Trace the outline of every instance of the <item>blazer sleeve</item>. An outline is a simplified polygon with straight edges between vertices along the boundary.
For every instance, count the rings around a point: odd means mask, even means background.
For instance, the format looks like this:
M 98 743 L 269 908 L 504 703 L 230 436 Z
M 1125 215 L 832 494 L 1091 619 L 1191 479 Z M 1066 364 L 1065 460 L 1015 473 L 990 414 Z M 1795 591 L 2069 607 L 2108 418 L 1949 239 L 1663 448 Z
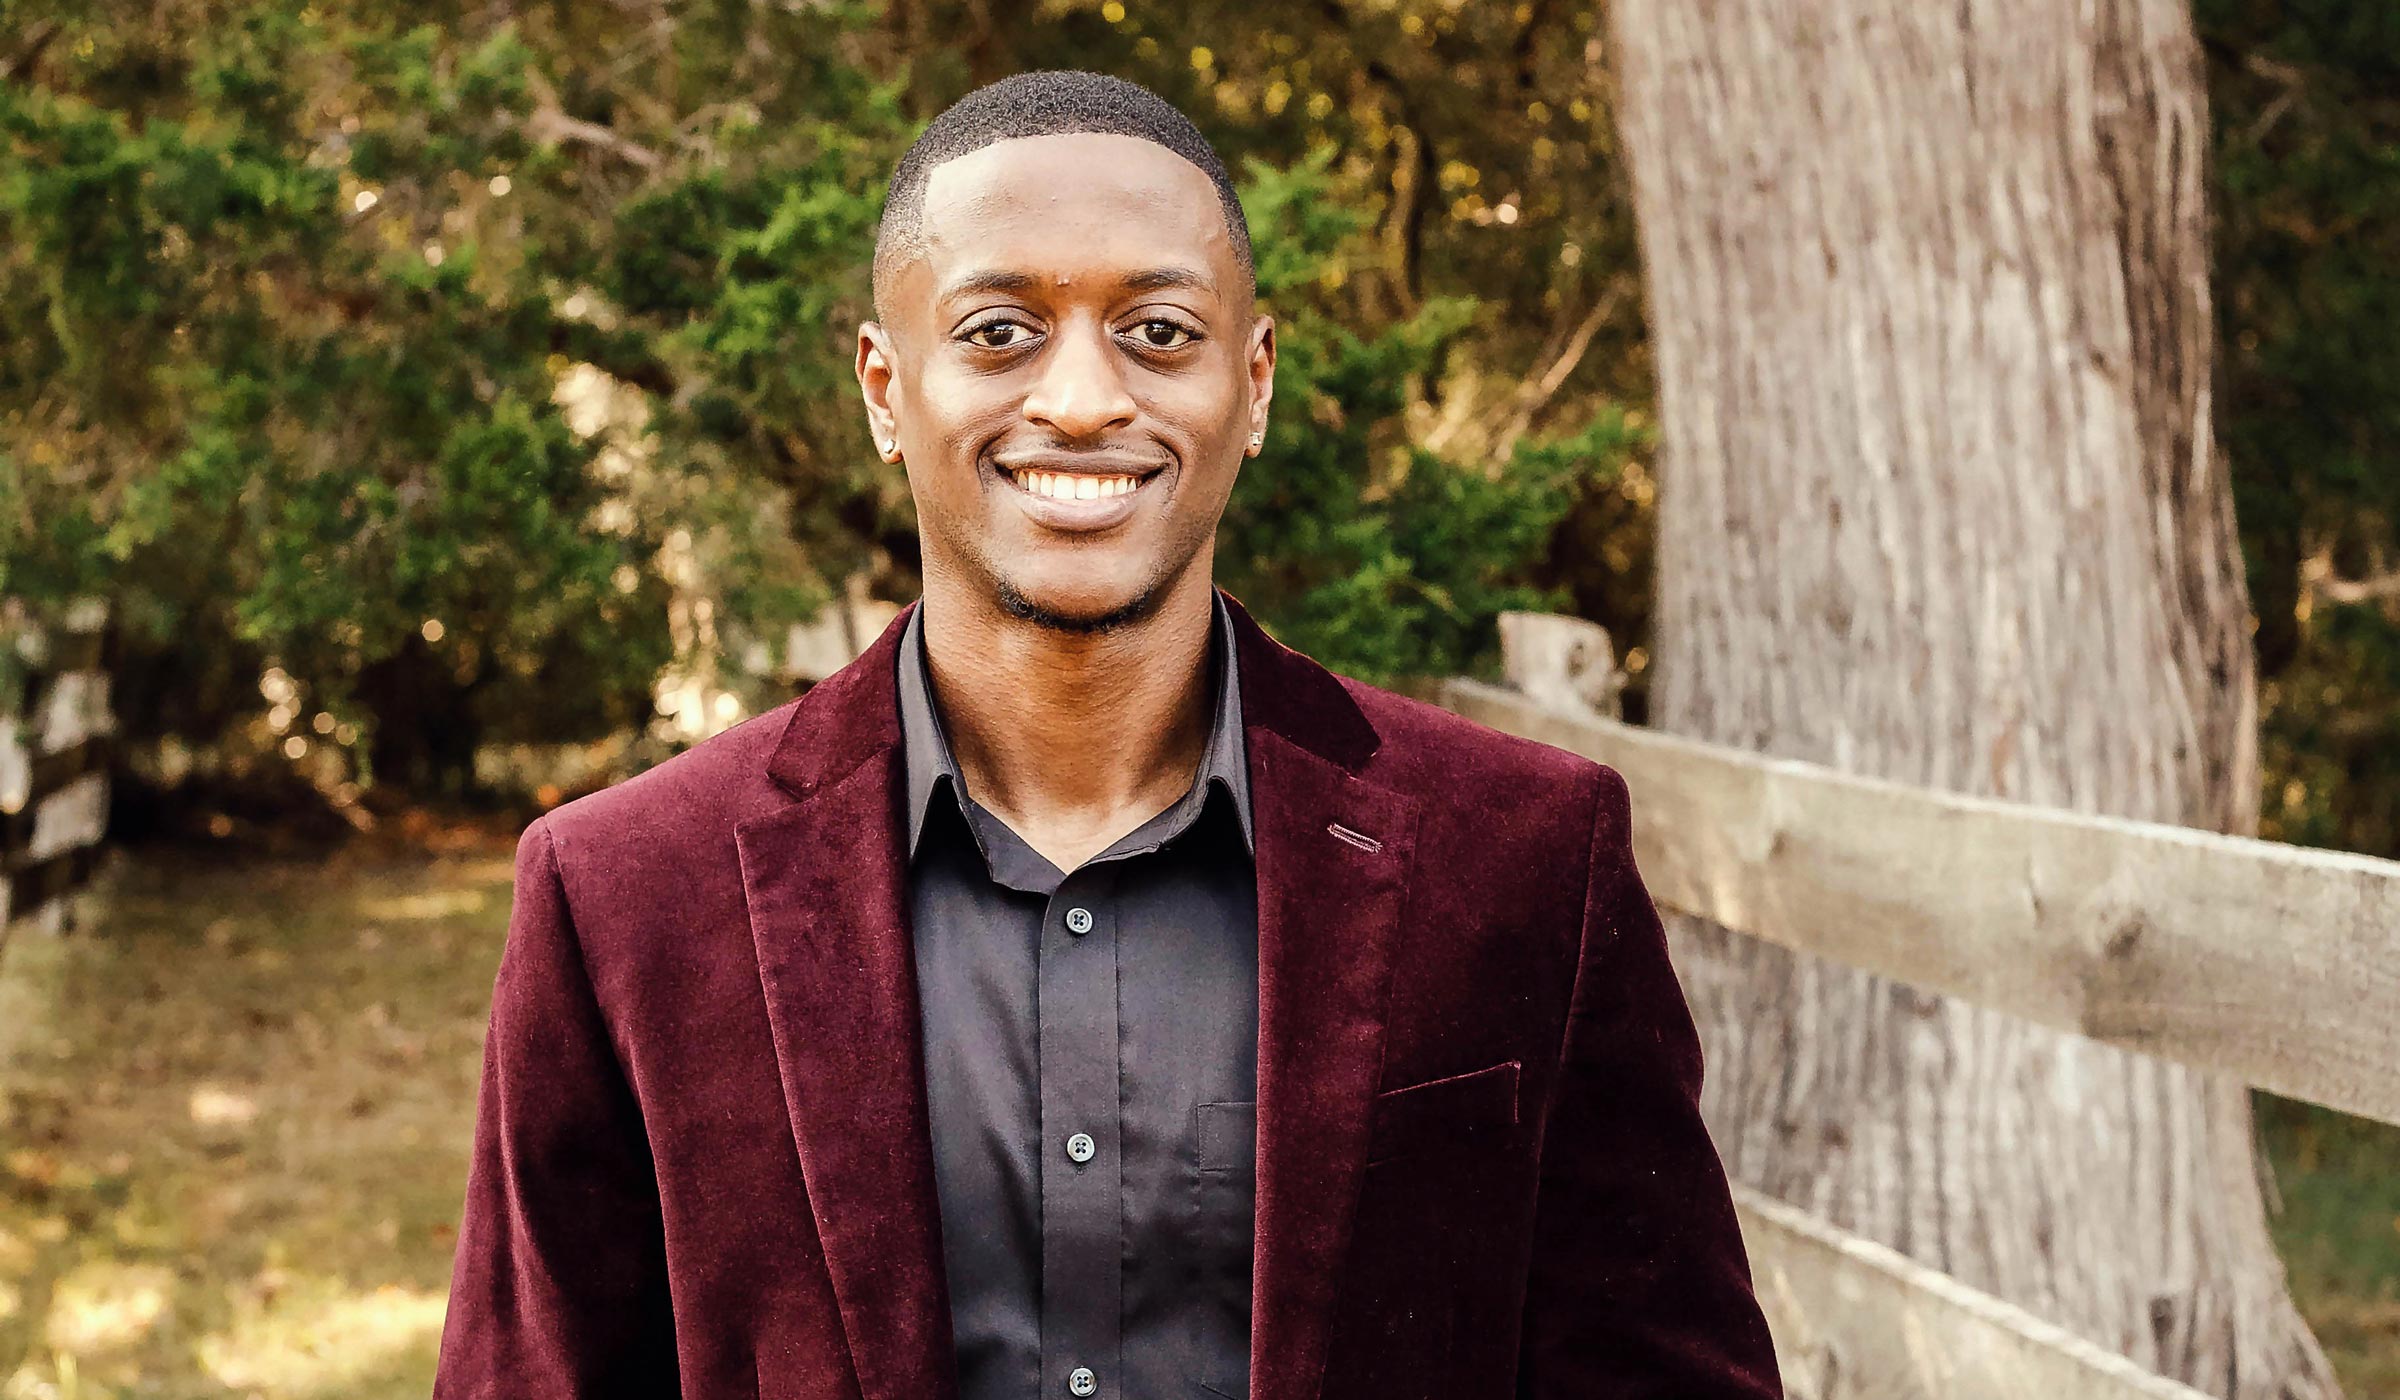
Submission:
M 1704 1063 L 1693 1020 L 1671 963 L 1660 918 L 1634 864 L 1628 788 L 1620 774 L 1601 766 L 1579 949 L 1560 1065 L 1543 1143 L 1530 1270 L 1521 1334 L 1517 1394 L 1523 1400 L 1777 1400 L 1784 1394 L 1771 1339 L 1758 1304 L 1725 1173 L 1699 1112 Z
M 553 1400 L 678 1394 L 660 1204 L 641 1116 L 600 1013 L 572 922 L 555 841 L 544 816 L 526 829 L 517 844 L 512 912 L 494 989 L 478 1098 L 471 1160 L 433 1391 L 434 1400 Z

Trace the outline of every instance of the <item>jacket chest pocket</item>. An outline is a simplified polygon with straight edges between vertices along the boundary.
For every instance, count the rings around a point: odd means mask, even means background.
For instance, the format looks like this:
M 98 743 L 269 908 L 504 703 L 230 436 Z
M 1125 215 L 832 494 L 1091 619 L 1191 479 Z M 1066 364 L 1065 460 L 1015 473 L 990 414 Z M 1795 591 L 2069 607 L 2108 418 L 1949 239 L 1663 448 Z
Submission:
M 1521 1061 L 1507 1060 L 1476 1069 L 1381 1091 L 1371 1101 L 1368 1151 L 1345 1269 L 1342 1303 L 1329 1344 L 1327 1369 L 1349 1392 L 1392 1400 L 1442 1400 L 1489 1391 L 1488 1380 L 1465 1384 L 1457 1373 L 1463 1310 L 1475 1294 L 1496 1284 L 1506 1234 L 1490 1227 L 1509 1207 L 1518 1173 L 1506 1153 L 1518 1136 Z
M 1449 1146 L 1496 1145 L 1512 1137 L 1517 1126 L 1521 1061 L 1512 1059 L 1471 1071 L 1378 1092 L 1372 1102 L 1368 1164 Z
M 1193 1256 L 1197 1273 L 1190 1316 L 1194 1379 L 1209 1393 L 1227 1400 L 1246 1400 L 1250 1393 L 1248 1353 L 1255 1197 L 1256 1102 L 1205 1102 L 1196 1106 L 1197 1169 L 1194 1183 Z

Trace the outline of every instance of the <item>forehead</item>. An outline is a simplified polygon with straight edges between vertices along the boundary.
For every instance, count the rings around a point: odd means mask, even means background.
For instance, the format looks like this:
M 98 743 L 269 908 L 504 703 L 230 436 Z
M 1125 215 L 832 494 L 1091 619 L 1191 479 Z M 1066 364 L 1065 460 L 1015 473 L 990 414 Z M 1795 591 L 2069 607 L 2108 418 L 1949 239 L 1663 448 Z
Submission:
M 1003 140 L 943 163 L 929 172 L 921 208 L 920 245 L 936 288 L 975 272 L 1024 271 L 1077 281 L 1105 278 L 1111 271 L 1182 262 L 1210 274 L 1221 290 L 1230 288 L 1236 259 L 1215 183 L 1195 165 L 1153 141 L 1112 133 L 1062 133 Z

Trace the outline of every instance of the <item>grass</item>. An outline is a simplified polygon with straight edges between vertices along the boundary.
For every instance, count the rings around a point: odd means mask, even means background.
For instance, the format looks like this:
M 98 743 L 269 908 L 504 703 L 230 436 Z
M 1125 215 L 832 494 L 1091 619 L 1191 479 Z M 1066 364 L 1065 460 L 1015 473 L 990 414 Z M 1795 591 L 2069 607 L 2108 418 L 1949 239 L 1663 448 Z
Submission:
M 2295 1297 L 2353 1400 L 2400 1396 L 2400 1129 L 2261 1093 L 2253 1097 L 2282 1207 L 2268 1221 Z
M 0 957 L 0 1400 L 160 1397 L 164 1400 L 421 1400 L 430 1388 L 464 1176 L 485 1019 L 509 904 L 510 835 L 461 832 L 433 847 L 363 847 L 326 861 L 225 863 L 149 854 L 130 864 L 105 901 L 104 928 L 62 939 L 19 934 Z M 2400 1130 L 2261 1095 L 2259 1117 L 2284 1208 L 2271 1221 L 2296 1294 L 2354 1400 L 2400 1394 Z
M 63 939 L 21 934 L 0 957 L 0 1398 L 421 1397 L 429 1393 L 464 1175 L 486 1012 L 508 909 L 512 843 L 490 837 L 448 854 L 392 853 L 301 864 L 141 863 L 108 896 L 105 930 Z

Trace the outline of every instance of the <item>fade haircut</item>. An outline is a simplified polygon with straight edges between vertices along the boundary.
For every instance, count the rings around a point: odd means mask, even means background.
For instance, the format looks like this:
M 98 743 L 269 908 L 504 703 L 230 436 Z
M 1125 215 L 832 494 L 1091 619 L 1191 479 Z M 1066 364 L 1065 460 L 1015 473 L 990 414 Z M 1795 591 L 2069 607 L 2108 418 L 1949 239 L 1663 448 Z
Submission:
M 937 116 L 906 151 L 891 175 L 872 264 L 876 316 L 882 318 L 892 279 L 901 263 L 923 251 L 921 224 L 925 188 L 932 170 L 945 162 L 1008 139 L 1067 133 L 1104 133 L 1136 137 L 1164 147 L 1199 168 L 1215 185 L 1241 275 L 1255 289 L 1255 272 L 1247 222 L 1232 181 L 1214 149 L 1183 113 L 1148 89 L 1127 80 L 1084 70 L 1042 70 L 1006 77 L 967 94 Z

